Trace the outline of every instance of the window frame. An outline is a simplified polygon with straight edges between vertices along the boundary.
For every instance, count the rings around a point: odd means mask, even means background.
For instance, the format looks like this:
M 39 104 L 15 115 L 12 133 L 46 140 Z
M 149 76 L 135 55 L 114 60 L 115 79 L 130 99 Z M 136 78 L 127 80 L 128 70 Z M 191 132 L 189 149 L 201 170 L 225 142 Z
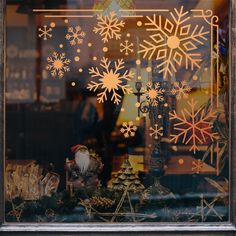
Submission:
M 230 61 L 229 65 L 230 89 L 230 137 L 230 190 L 230 223 L 170 223 L 141 223 L 137 224 L 123 223 L 106 224 L 100 223 L 81 223 L 77 224 L 73 223 L 49 223 L 45 224 L 31 223 L 4 223 L 5 206 L 4 197 L 4 180 L 5 158 L 5 86 L 6 45 L 6 23 L 5 19 L 6 11 L 6 0 L 0 0 L 0 80 L 0 234 L 5 232 L 4 236 L 11 232 L 15 235 L 21 234 L 21 232 L 31 232 L 46 233 L 46 235 L 51 235 L 61 233 L 65 233 L 70 232 L 71 234 L 81 232 L 88 232 L 96 234 L 100 232 L 114 232 L 128 232 L 135 233 L 135 235 L 143 235 L 142 231 L 148 233 L 155 232 L 156 235 L 161 235 L 165 232 L 164 236 L 171 235 L 174 231 L 176 235 L 180 235 L 184 232 L 188 235 L 192 235 L 195 233 L 199 235 L 236 235 L 236 121 L 235 123 L 236 115 L 236 0 L 229 0 L 230 4 L 229 14 L 230 38 L 230 52 L 229 56 Z

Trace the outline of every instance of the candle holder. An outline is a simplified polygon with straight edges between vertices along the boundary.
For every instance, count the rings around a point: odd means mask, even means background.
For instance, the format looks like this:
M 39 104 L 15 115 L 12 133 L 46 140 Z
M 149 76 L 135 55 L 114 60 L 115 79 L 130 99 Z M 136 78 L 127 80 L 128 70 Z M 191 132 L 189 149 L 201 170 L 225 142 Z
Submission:
M 142 87 L 142 83 L 141 81 L 137 81 L 135 85 L 136 90 L 138 91 L 133 94 L 137 97 L 137 104 L 140 106 L 137 106 L 138 113 L 138 117 L 140 117 L 140 113 L 145 114 L 149 113 L 150 123 L 153 127 L 155 125 L 153 124 L 158 124 L 162 126 L 163 128 L 163 135 L 165 135 L 169 132 L 165 129 L 168 129 L 169 110 L 166 106 L 167 103 L 163 102 L 158 103 L 158 105 L 154 106 L 145 101 L 141 101 L 141 96 L 145 93 L 141 92 Z M 163 196 L 172 194 L 170 190 L 160 184 L 160 179 L 164 174 L 164 169 L 166 161 L 168 156 L 164 150 L 164 153 L 161 149 L 161 137 L 157 138 L 159 139 L 154 139 L 154 143 L 153 148 L 151 155 L 150 168 L 150 173 L 154 180 L 154 181 L 153 185 L 149 187 L 151 188 L 155 188 L 155 192 L 158 192 L 160 196 L 161 195 Z M 163 82 L 163 86 L 168 86 L 168 84 Z M 158 114 L 162 114 L 160 120 L 160 115 L 159 117 Z M 166 97 L 163 99 L 166 100 Z

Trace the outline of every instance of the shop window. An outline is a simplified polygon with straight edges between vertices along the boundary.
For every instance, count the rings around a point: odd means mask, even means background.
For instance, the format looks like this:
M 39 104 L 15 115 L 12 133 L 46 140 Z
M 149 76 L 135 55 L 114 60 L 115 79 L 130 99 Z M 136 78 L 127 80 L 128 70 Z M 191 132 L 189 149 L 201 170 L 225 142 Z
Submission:
M 131 223 L 141 224 L 148 223 L 229 223 L 230 140 L 229 65 L 229 10 L 230 6 L 228 1 L 172 1 L 101 0 L 89 1 L 6 1 L 6 43 L 5 94 L 6 102 L 5 183 L 5 219 L 6 223 Z

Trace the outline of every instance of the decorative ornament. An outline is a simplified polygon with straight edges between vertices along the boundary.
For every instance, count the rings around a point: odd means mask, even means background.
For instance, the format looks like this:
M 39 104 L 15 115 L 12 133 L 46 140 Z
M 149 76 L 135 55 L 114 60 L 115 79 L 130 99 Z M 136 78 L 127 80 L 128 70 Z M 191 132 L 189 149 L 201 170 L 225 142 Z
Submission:
M 103 69 L 106 70 L 101 72 L 97 67 L 91 67 L 89 70 L 89 74 L 90 74 L 92 78 L 98 78 L 98 82 L 92 81 L 88 84 L 87 88 L 91 91 L 97 91 L 99 88 L 104 91 L 97 94 L 97 99 L 99 103 L 102 103 L 107 100 L 107 93 L 112 93 L 111 102 L 112 100 L 115 104 L 119 104 L 121 100 L 121 95 L 117 93 L 120 88 L 123 93 L 124 94 L 128 94 L 132 93 L 132 89 L 129 84 L 124 84 L 124 82 L 129 82 L 134 75 L 131 71 L 126 70 L 125 72 L 121 72 L 121 71 L 124 67 L 124 63 L 123 59 L 117 59 L 119 60 L 114 62 L 115 68 L 113 69 L 110 68 L 111 62 L 108 58 L 103 57 L 100 64 Z
M 8 163 L 6 167 L 6 199 L 9 200 L 19 197 L 25 200 L 37 200 L 44 196 L 50 196 L 57 191 L 58 186 L 60 181 L 60 177 L 57 173 L 49 172 L 43 177 L 43 169 L 38 165 L 33 162 L 29 162 L 28 164 L 22 164 Z
M 80 26 L 79 25 L 75 27 L 73 27 L 75 28 L 71 27 L 68 28 L 68 32 L 65 37 L 69 42 L 70 40 L 70 45 L 72 46 L 81 44 L 83 43 L 83 39 L 85 36 L 86 35 L 84 31 L 82 31 Z
M 202 144 L 207 142 L 207 136 L 213 142 L 216 137 L 217 133 L 212 133 L 213 125 L 213 121 L 216 117 L 216 112 L 212 110 L 205 114 L 203 109 L 200 108 L 195 111 L 197 102 L 192 99 L 191 102 L 187 102 L 190 108 L 188 111 L 185 107 L 181 112 L 182 116 L 178 115 L 176 111 L 170 112 L 170 120 L 174 120 L 178 121 L 174 125 L 174 130 L 178 133 L 174 134 L 171 134 L 171 142 L 177 143 L 178 140 L 182 139 L 182 143 L 186 144 L 186 145 L 191 143 L 191 147 L 190 147 L 189 151 L 194 151 L 194 155 L 198 149 L 199 151 L 198 144 Z M 188 118 L 186 118 L 189 117 L 189 121 Z
M 198 49 L 199 45 L 204 45 L 204 42 L 207 41 L 206 35 L 210 32 L 204 30 L 204 26 L 199 27 L 199 25 L 192 26 L 191 23 L 186 23 L 190 20 L 189 11 L 184 11 L 182 6 L 179 11 L 174 7 L 174 11 L 170 12 L 171 20 L 165 18 L 160 15 L 147 16 L 146 30 L 151 33 L 149 40 L 145 40 L 140 44 L 141 50 L 140 48 L 139 53 L 143 54 L 143 58 L 150 59 L 154 57 L 156 60 L 161 61 L 157 66 L 161 74 L 163 71 L 164 78 L 167 78 L 168 75 L 173 76 L 173 72 L 177 71 L 176 65 L 181 66 L 182 62 L 185 61 L 185 68 L 188 69 L 190 65 L 192 71 L 195 67 L 200 69 L 200 64 L 202 60 L 200 57 L 200 53 L 195 53 L 194 50 Z
M 131 216 L 133 221 L 136 221 L 134 209 L 132 204 L 131 201 L 129 192 L 142 192 L 145 188 L 141 183 L 140 179 L 137 175 L 133 170 L 133 168 L 130 163 L 128 159 L 126 159 L 121 166 L 121 170 L 120 170 L 115 178 L 116 179 L 112 181 L 112 188 L 115 190 L 124 192 L 117 206 L 113 216 L 110 222 L 114 222 L 117 216 L 119 216 L 119 212 L 122 207 L 124 203 L 126 198 L 127 198 L 129 205 Z
M 136 136 L 135 135 L 136 130 L 137 132 L 137 127 L 134 125 L 132 121 L 130 121 L 127 123 L 128 122 L 123 122 L 122 127 L 120 130 L 122 134 L 123 133 L 125 138 L 132 137 Z
M 171 91 L 171 92 L 174 96 L 175 94 L 178 101 L 179 100 L 182 98 L 188 98 L 189 94 L 188 94 L 191 90 L 191 89 L 188 85 L 186 81 L 182 81 L 180 82 L 174 82 L 173 87 Z
M 150 136 L 157 140 L 159 137 L 163 136 L 163 127 L 160 127 L 159 129 L 158 124 L 154 124 L 154 127 L 150 127 Z
M 55 216 L 55 211 L 53 209 L 49 208 L 50 209 L 46 209 L 45 214 L 46 217 L 51 218 Z
M 229 182 L 225 177 L 224 180 L 219 181 L 211 179 L 207 177 L 205 177 L 205 180 L 218 191 L 218 193 L 215 198 L 217 199 L 224 200 L 222 201 L 226 204 L 224 205 L 228 205 L 229 201 Z
M 129 160 L 125 160 L 121 166 L 121 170 L 120 170 L 115 178 L 116 179 L 112 181 L 112 185 L 114 190 L 124 191 L 126 190 L 136 192 L 144 190 L 144 186 L 141 183 L 138 176 L 137 175 L 133 170 L 133 168 L 130 163 Z
M 12 202 L 11 201 L 12 206 L 12 210 L 10 212 L 9 211 L 7 215 L 12 216 L 16 218 L 17 222 L 20 222 L 21 220 L 21 216 L 25 206 L 25 202 L 20 203 L 22 204 L 16 205 Z
M 214 201 L 209 202 L 205 199 L 204 198 L 203 194 L 201 194 L 201 205 L 199 206 L 197 206 L 197 212 L 189 219 L 192 219 L 196 217 L 196 216 L 200 216 L 201 221 L 204 222 L 206 221 L 209 216 L 213 216 L 218 218 L 221 222 L 223 220 L 223 216 L 218 213 L 215 208 L 215 206 L 217 199 L 212 200 Z
M 109 208 L 113 206 L 115 202 L 114 200 L 104 197 L 95 196 L 93 197 L 88 199 L 82 200 L 80 201 L 84 202 L 84 204 L 92 206 L 94 208 Z
M 98 19 L 97 25 L 93 30 L 96 34 L 99 33 L 102 38 L 102 41 L 105 43 L 109 41 L 109 39 L 113 39 L 113 38 L 117 40 L 121 38 L 121 28 L 125 25 L 124 21 L 118 19 L 116 16 L 115 12 L 110 12 L 110 14 L 106 16 L 100 15 L 97 16 L 97 21 Z
M 66 159 L 66 171 L 67 169 L 66 178 L 66 182 L 67 187 L 70 191 L 71 195 L 73 194 L 73 189 L 75 188 L 76 189 L 84 187 L 100 187 L 100 182 L 98 178 L 98 174 L 101 173 L 102 169 L 103 169 L 103 165 L 101 161 L 101 158 L 97 155 L 95 153 L 89 152 L 87 147 L 83 145 L 77 144 L 71 148 L 71 150 L 74 154 L 74 158 L 75 159 L 71 160 Z
M 131 54 L 134 50 L 133 49 L 133 45 L 134 47 L 133 43 L 131 43 L 127 40 L 126 39 L 124 43 L 120 43 L 120 48 L 121 46 L 120 50 L 121 54 L 123 51 L 125 55 L 128 56 L 130 52 Z
M 46 69 L 49 70 L 52 76 L 53 77 L 57 77 L 61 78 L 63 77 L 65 72 L 69 72 L 70 70 L 69 66 L 68 65 L 70 64 L 71 60 L 66 58 L 65 55 L 65 53 L 62 53 L 60 54 L 56 52 L 53 52 L 51 57 L 47 57 L 48 66 L 47 64 Z
M 140 97 L 143 99 L 151 106 L 156 106 L 160 103 L 158 102 L 164 101 L 164 99 L 163 95 L 165 91 L 165 89 L 160 88 L 160 83 L 158 82 L 149 82 L 146 84 L 146 88 L 142 89 L 144 90 L 143 92 L 144 94 Z

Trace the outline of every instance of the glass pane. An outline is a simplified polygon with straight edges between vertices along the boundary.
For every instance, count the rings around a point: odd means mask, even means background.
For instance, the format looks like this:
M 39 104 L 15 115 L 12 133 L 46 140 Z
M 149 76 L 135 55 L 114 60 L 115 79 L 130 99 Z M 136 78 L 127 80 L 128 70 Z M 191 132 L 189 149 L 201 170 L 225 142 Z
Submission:
M 227 1 L 219 0 L 164 1 L 158 0 L 129 0 L 59 1 L 7 0 L 7 55 L 6 78 L 6 147 L 5 194 L 6 206 L 5 217 L 7 222 L 137 222 L 224 222 L 229 221 L 229 43 L 229 5 Z

